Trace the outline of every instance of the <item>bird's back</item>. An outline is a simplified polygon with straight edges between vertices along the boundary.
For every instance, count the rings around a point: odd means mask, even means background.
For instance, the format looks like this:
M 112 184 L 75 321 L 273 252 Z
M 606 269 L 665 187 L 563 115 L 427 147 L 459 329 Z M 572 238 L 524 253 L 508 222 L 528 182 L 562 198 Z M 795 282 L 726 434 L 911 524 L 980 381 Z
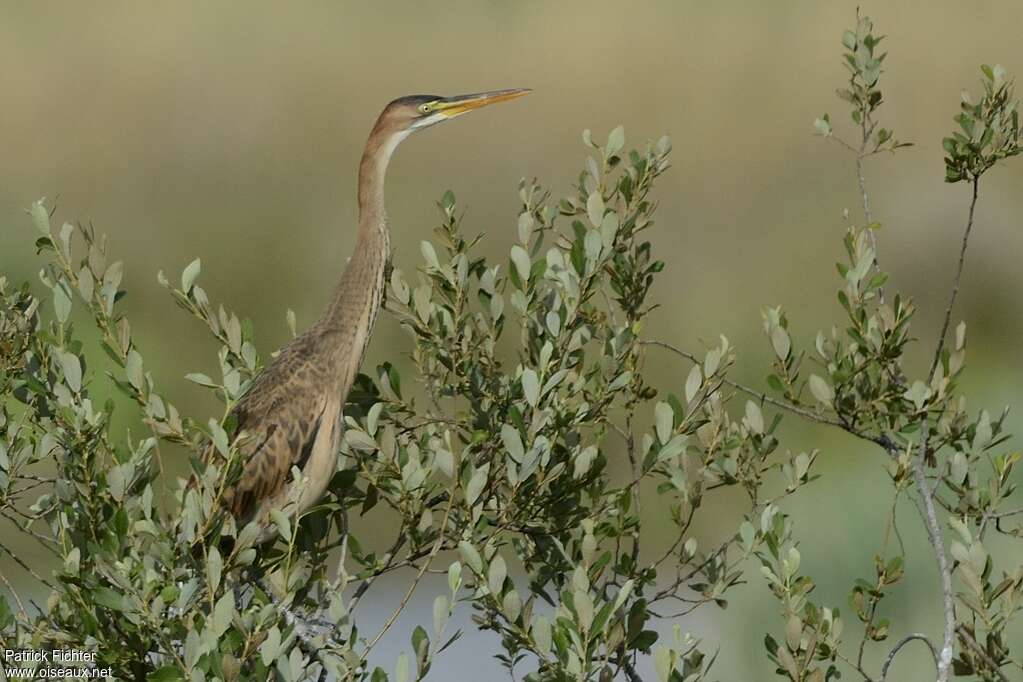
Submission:
M 238 447 L 242 459 L 240 476 L 237 482 L 225 492 L 223 503 L 240 525 L 264 515 L 273 507 L 282 508 L 290 501 L 295 505 L 293 512 L 301 512 L 322 495 L 336 465 L 343 398 L 334 387 L 334 372 L 323 352 L 323 345 L 330 342 L 321 328 L 315 327 L 290 342 L 255 379 L 233 410 L 236 424 L 235 436 L 244 431 L 245 437 Z M 297 467 L 308 478 L 298 498 L 289 501 L 293 467 Z

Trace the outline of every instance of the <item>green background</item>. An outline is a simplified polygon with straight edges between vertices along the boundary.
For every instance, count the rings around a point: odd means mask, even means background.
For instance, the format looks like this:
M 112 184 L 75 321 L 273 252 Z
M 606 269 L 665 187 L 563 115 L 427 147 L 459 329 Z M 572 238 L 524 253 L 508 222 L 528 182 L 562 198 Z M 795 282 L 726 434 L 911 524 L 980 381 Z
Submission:
M 317 317 L 354 241 L 355 170 L 362 143 L 377 112 L 391 97 L 420 92 L 447 94 L 525 85 L 536 90 L 529 98 L 466 117 L 414 137 L 401 147 L 388 175 L 388 204 L 397 266 L 411 273 L 435 221 L 434 201 L 449 187 L 467 208 L 466 230 L 488 232 L 485 252 L 502 260 L 515 237 L 518 179 L 534 175 L 560 195 L 568 192 L 586 156 L 579 131 L 590 127 L 597 138 L 623 123 L 630 145 L 672 134 L 675 165 L 658 186 L 659 218 L 652 239 L 667 268 L 655 289 L 651 335 L 696 350 L 725 333 L 739 348 L 738 376 L 761 387 L 771 348 L 760 336 L 760 308 L 780 304 L 790 311 L 794 339 L 808 345 L 817 329 L 840 321 L 833 262 L 841 259 L 842 209 L 859 218 L 852 158 L 837 145 L 813 137 L 812 119 L 830 110 L 837 132 L 851 137 L 851 123 L 833 92 L 846 78 L 839 60 L 841 31 L 854 23 L 853 2 L 587 2 L 25 3 L 0 1 L 0 270 L 15 280 L 32 279 L 39 265 L 25 208 L 39 196 L 57 197 L 58 219 L 91 221 L 111 238 L 111 257 L 127 262 L 125 305 L 142 349 L 162 388 L 181 409 L 203 418 L 216 412 L 205 392 L 181 379 L 188 370 L 216 374 L 215 347 L 201 328 L 177 310 L 155 279 L 160 268 L 172 275 L 201 255 L 206 290 L 254 321 L 263 355 L 286 341 L 285 309 L 294 308 L 301 328 Z M 910 369 L 919 372 L 940 323 L 968 198 L 968 187 L 944 185 L 940 139 L 953 129 L 961 88 L 978 91 L 979 63 L 998 63 L 1023 74 L 1023 2 L 972 2 L 887 2 L 864 6 L 889 49 L 881 121 L 917 147 L 868 161 L 868 184 L 880 230 L 880 262 L 894 273 L 890 287 L 913 297 L 920 308 Z M 986 175 L 957 315 L 969 323 L 967 390 L 973 408 L 997 411 L 1020 396 L 1023 254 L 1023 162 Z M 822 478 L 785 506 L 797 519 L 804 568 L 818 579 L 817 601 L 843 606 L 852 578 L 870 575 L 891 496 L 880 451 L 786 419 L 785 447 L 822 449 Z M 701 610 L 680 624 L 722 649 L 717 678 L 770 680 L 761 642 L 765 628 L 781 630 L 774 603 L 755 570 L 726 611 Z M 906 501 L 899 507 L 910 575 L 889 607 L 896 637 L 917 629 L 937 635 L 940 609 L 935 570 L 914 510 Z M 438 680 L 498 679 L 489 635 L 471 631 L 436 664 Z M 382 316 L 366 363 L 396 358 L 410 346 L 394 321 Z M 381 654 L 386 666 L 435 595 L 428 584 Z M 648 367 L 664 390 L 679 390 L 689 368 L 667 356 L 653 355 Z M 720 498 L 697 535 L 708 547 L 733 518 L 731 499 Z M 925 656 L 909 649 L 891 673 L 898 679 L 927 679 Z M 400 584 L 393 582 L 380 593 L 376 618 L 383 619 Z M 667 510 L 647 504 L 648 522 L 655 525 Z M 0 570 L 25 578 L 2 556 Z M 5 541 L 19 536 L 0 526 Z M 850 641 L 859 630 L 847 620 Z

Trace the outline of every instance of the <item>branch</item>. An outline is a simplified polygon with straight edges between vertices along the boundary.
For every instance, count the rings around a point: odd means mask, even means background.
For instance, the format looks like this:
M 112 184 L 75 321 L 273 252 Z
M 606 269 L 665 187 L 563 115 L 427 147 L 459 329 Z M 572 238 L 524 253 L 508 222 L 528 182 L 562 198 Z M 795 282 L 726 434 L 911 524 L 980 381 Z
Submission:
M 384 566 L 379 571 L 375 571 L 360 583 L 354 593 L 349 605 L 349 612 L 353 611 L 365 593 L 372 585 L 377 578 L 384 573 L 389 571 L 393 565 L 399 551 L 406 541 L 408 536 L 404 531 L 404 527 L 402 527 L 395 542 L 387 552 Z
M 941 587 L 944 613 L 944 626 L 943 639 L 940 657 L 936 657 L 938 672 L 937 682 L 947 682 L 953 654 L 953 643 L 956 623 L 951 573 L 937 516 L 931 491 L 926 479 L 924 468 L 929 432 L 929 427 L 926 416 L 921 425 L 921 440 L 918 454 L 913 464 L 914 479 L 920 498 L 921 505 L 919 510 L 924 521 L 929 541 L 933 549 L 937 565 Z
M 894 455 L 897 451 L 895 443 L 885 434 L 875 436 L 858 430 L 841 420 L 830 418 L 812 410 L 781 400 L 773 398 L 764 393 L 729 379 L 727 377 L 722 379 L 723 383 L 758 400 L 763 404 L 768 404 L 772 406 L 804 418 L 812 422 L 838 428 L 850 434 L 879 446 L 890 455 Z M 640 344 L 664 348 L 698 365 L 702 362 L 694 355 L 669 343 L 656 340 L 643 340 Z
M 956 630 L 962 639 L 985 663 L 992 672 L 1003 682 L 1009 682 L 1008 678 L 1000 669 L 1001 666 L 991 659 L 984 648 L 979 644 L 966 628 L 961 625 L 957 625 Z
M 874 271 L 880 273 L 880 265 L 877 254 L 877 245 L 875 232 L 872 226 L 874 222 L 869 202 L 863 163 L 864 159 L 872 154 L 866 150 L 877 123 L 872 120 L 870 109 L 862 112 L 860 125 L 862 134 L 861 141 L 859 148 L 854 150 L 856 155 L 856 171 L 864 216 L 867 223 L 867 234 L 870 242 L 870 246 L 874 253 L 874 260 L 873 267 Z M 884 288 L 878 290 L 879 301 L 884 304 Z
M 5 553 L 20 567 L 36 580 L 51 590 L 55 592 L 56 588 L 48 581 L 37 573 L 35 570 L 4 544 L 0 543 L 0 549 Z
M 632 664 L 626 656 L 622 656 L 620 660 L 624 671 L 629 682 L 644 682 Z
M 438 531 L 438 536 L 429 554 L 396 608 L 385 622 L 381 628 L 367 645 L 361 656 L 363 661 L 367 661 L 370 653 L 374 647 L 395 622 L 407 605 L 431 563 L 443 546 L 447 528 L 455 498 L 455 490 L 453 486 L 450 492 L 446 509 Z
M 978 196 L 979 176 L 974 176 L 972 183 L 972 196 L 969 209 L 967 222 L 962 239 L 956 272 L 953 282 L 953 286 L 948 305 L 946 309 L 941 329 L 938 338 L 937 344 L 928 375 L 928 380 L 933 376 L 941 357 L 945 342 L 945 338 L 949 327 L 953 308 L 959 292 L 968 244 L 974 222 L 974 214 Z
M 950 569 L 935 508 L 933 492 L 927 482 L 925 473 L 927 444 L 929 437 L 928 419 L 926 413 L 921 423 L 921 436 L 919 452 L 913 464 L 914 481 L 920 497 L 920 512 L 924 521 L 929 540 L 935 555 L 941 587 L 944 616 L 943 641 L 940 656 L 936 658 L 938 671 L 938 682 L 947 682 L 953 654 L 956 624 L 954 598 Z M 932 379 L 940 361 L 953 309 L 960 287 L 967 249 L 974 222 L 975 208 L 978 196 L 979 176 L 974 176 L 972 182 L 972 193 L 967 222 L 963 235 L 952 289 L 928 375 L 928 380 Z
M 938 665 L 938 657 L 931 642 L 927 636 L 919 633 L 915 633 L 907 636 L 898 642 L 888 654 L 882 666 L 881 673 L 880 682 L 886 681 L 889 668 L 898 652 L 907 644 L 915 640 L 923 641 L 927 646 L 936 665 Z
M 780 400 L 771 397 L 754 389 L 724 377 L 723 383 L 746 394 L 756 398 L 763 403 L 791 412 L 814 422 L 842 428 L 846 427 L 839 421 L 828 418 L 811 410 Z M 640 345 L 649 345 L 663 348 L 683 357 L 697 365 L 703 364 L 701 360 L 694 355 L 669 343 L 656 340 L 643 340 Z

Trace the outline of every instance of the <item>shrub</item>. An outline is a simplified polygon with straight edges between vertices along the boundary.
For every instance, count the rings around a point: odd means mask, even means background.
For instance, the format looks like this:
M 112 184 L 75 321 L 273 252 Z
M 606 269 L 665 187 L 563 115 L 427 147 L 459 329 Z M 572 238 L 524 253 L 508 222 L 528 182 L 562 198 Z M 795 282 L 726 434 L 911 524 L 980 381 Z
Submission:
M 697 354 L 645 335 L 652 283 L 663 269 L 645 236 L 654 225 L 653 185 L 668 168 L 669 140 L 627 152 L 621 127 L 600 144 L 584 133 L 589 156 L 572 195 L 557 201 L 536 182 L 521 182 L 517 240 L 506 263 L 489 262 L 474 250 L 481 238 L 465 231 L 450 192 L 439 202 L 440 219 L 414 282 L 397 269 L 390 273 L 387 307 L 411 336 L 412 377 L 385 363 L 360 379 L 347 404 L 341 462 L 324 501 L 297 520 L 275 513 L 276 541 L 260 546 L 255 523 L 239 529 L 217 504 L 238 469 L 231 417 L 204 419 L 182 412 L 164 398 L 119 306 L 123 268 L 90 226 L 52 225 L 53 210 L 41 201 L 31 207 L 46 294 L 0 280 L 0 513 L 57 562 L 51 577 L 5 542 L 0 548 L 34 578 L 47 593 L 44 604 L 24 599 L 3 576 L 11 599 L 0 598 L 0 646 L 93 651 L 116 679 L 419 680 L 460 633 L 448 623 L 455 608 L 472 608 L 476 626 L 500 638 L 500 665 L 530 681 L 640 679 L 636 663 L 649 656 L 660 681 L 707 680 L 715 656 L 683 629 L 688 613 L 728 603 L 734 587 L 758 574 L 780 604 L 781 629 L 764 640 L 771 667 L 780 676 L 798 682 L 836 679 L 842 671 L 882 681 L 900 648 L 918 639 L 931 649 L 939 681 L 952 674 L 1002 681 L 1021 667 L 1005 635 L 1023 600 L 1023 567 L 984 543 L 991 533 L 1023 536 L 1005 502 L 1016 492 L 1010 477 L 1020 454 L 1005 451 L 1004 414 L 968 413 L 958 385 L 965 367 L 966 327 L 949 328 L 983 174 L 1021 149 L 1017 105 L 1003 69 L 983 67 L 983 94 L 977 103 L 964 94 L 956 132 L 944 141 L 947 180 L 973 187 L 957 270 L 927 375 L 915 378 L 903 368 L 915 307 L 886 284 L 863 171 L 867 157 L 907 147 L 878 122 L 883 55 L 869 18 L 842 36 L 850 82 L 838 95 L 849 104 L 857 138 L 848 143 L 825 114 L 815 124 L 819 134 L 846 147 L 854 157 L 865 221 L 847 221 L 838 295 L 846 326 L 820 332 L 807 352 L 792 337 L 782 308 L 766 309 L 763 326 L 774 357 L 766 394 L 728 378 L 736 353 L 726 338 Z M 783 413 L 848 432 L 877 447 L 891 479 L 893 501 L 915 495 L 939 573 L 944 614 L 940 637 L 914 633 L 892 644 L 886 599 L 912 568 L 901 548 L 886 540 L 872 575 L 852 581 L 849 617 L 812 599 L 813 579 L 801 571 L 795 524 L 778 503 L 815 479 L 819 451 L 794 453 L 781 449 L 777 430 Z M 207 328 L 219 346 L 220 377 L 186 376 L 215 394 L 228 414 L 261 366 L 252 326 L 210 300 L 196 259 L 174 284 L 159 276 L 175 302 Z M 387 672 L 369 661 L 428 571 L 446 569 L 447 589 L 435 597 L 432 622 L 411 629 L 410 648 Z M 731 487 L 744 498 L 743 521 L 703 547 L 689 532 L 708 499 Z M 411 575 L 398 605 L 378 631 L 360 629 L 364 600 L 380 576 L 403 569 Z M 385 507 L 397 528 L 386 552 L 372 551 L 349 530 L 349 516 Z M 644 360 L 654 352 L 670 352 L 688 364 L 684 385 L 662 397 L 648 384 Z M 670 505 L 673 533 L 667 545 L 653 546 L 639 512 L 650 489 Z M 113 401 L 97 402 L 109 383 L 128 396 L 144 435 L 112 429 Z M 176 444 L 191 459 L 193 485 L 162 476 L 165 443 Z M 76 329 L 83 323 L 95 326 L 110 371 Z M 675 622 L 674 635 L 660 638 L 651 623 Z

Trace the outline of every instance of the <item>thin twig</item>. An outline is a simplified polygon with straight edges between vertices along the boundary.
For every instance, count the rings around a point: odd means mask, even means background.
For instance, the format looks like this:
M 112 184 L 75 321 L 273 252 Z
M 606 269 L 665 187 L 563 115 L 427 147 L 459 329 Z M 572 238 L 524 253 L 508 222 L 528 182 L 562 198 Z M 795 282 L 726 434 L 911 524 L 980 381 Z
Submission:
M 835 653 L 837 658 L 845 663 L 861 675 L 865 682 L 875 682 L 873 678 L 859 665 L 854 661 L 836 649 Z
M 990 518 L 999 519 L 1017 515 L 1023 514 L 1023 507 L 1022 507 L 1008 511 L 995 513 L 990 515 Z
M 908 643 L 918 640 L 924 642 L 927 646 L 936 665 L 938 664 L 938 657 L 933 645 L 927 636 L 919 633 L 914 633 L 905 637 L 896 644 L 887 656 L 882 666 L 881 673 L 880 682 L 885 682 L 890 667 L 897 653 Z
M 921 424 L 921 437 L 919 451 L 913 463 L 913 475 L 920 499 L 920 510 L 936 560 L 942 594 L 944 618 L 943 639 L 940 654 L 937 658 L 938 682 L 947 682 L 950 672 L 956 625 L 954 596 L 950 568 L 944 545 L 941 528 L 934 505 L 934 495 L 926 479 L 926 454 L 929 435 L 928 419 L 926 413 Z M 969 240 L 973 226 L 979 186 L 979 176 L 973 176 L 972 193 L 967 222 L 962 238 L 957 266 L 949 299 L 928 374 L 928 380 L 932 379 L 941 359 L 953 309 L 959 292 Z
M 0 516 L 6 519 L 20 531 L 34 538 L 39 544 L 43 548 L 55 556 L 60 556 L 55 548 L 60 545 L 57 541 L 31 528 L 30 525 L 34 520 L 29 521 L 22 523 L 7 513 L 7 510 L 0 508 Z
M 349 612 L 353 611 L 363 596 L 368 590 L 379 576 L 386 572 L 391 568 L 398 553 L 406 541 L 408 536 L 404 531 L 404 526 L 399 530 L 399 534 L 388 553 L 383 567 L 362 581 L 355 591 L 349 605 Z
M 890 455 L 894 456 L 897 451 L 894 441 L 886 435 L 873 435 L 859 430 L 849 424 L 838 419 L 830 418 L 817 412 L 783 400 L 776 399 L 762 392 L 724 377 L 721 382 L 756 399 L 761 402 L 804 418 L 812 422 L 837 428 L 861 439 L 878 445 Z M 700 360 L 693 354 L 666 342 L 655 340 L 643 340 L 641 344 L 664 348 L 696 364 L 701 364 Z
M 22 602 L 18 593 L 8 579 L 5 574 L 0 573 L 0 580 L 11 594 L 15 602 L 24 621 L 29 622 L 29 617 Z
M 844 425 L 837 420 L 830 419 L 811 410 L 780 400 L 771 397 L 761 392 L 724 377 L 723 383 L 735 389 L 754 397 L 762 402 L 793 413 L 815 422 L 845 429 Z M 703 363 L 693 354 L 666 342 L 655 340 L 642 340 L 640 344 L 664 348 L 698 365 Z
M 975 207 L 978 199 L 979 177 L 975 176 L 972 182 L 972 196 L 969 208 L 967 224 L 963 234 L 956 271 L 950 296 L 937 342 L 937 347 L 934 354 L 928 375 L 928 381 L 932 378 L 941 358 L 941 354 L 944 348 L 945 339 L 950 323 L 953 308 L 957 298 L 960 287 L 967 249 L 974 222 Z
M 986 651 L 976 640 L 963 625 L 958 625 L 956 629 L 961 638 L 985 663 L 992 672 L 1003 682 L 1009 682 L 1009 678 L 1000 670 L 1000 665 L 990 658 Z
M 51 590 L 56 591 L 56 588 L 48 581 L 39 575 L 36 571 L 5 545 L 0 542 L 0 549 L 11 557 L 11 559 L 36 580 L 44 585 Z
M 415 591 L 424 574 L 444 544 L 445 536 L 455 498 L 455 491 L 453 487 L 450 492 L 444 515 L 438 530 L 438 536 L 429 554 L 396 608 L 366 647 L 362 654 L 363 660 L 367 660 L 371 651 L 383 636 L 390 628 L 404 610 Z
M 620 659 L 624 671 L 629 682 L 644 682 L 635 669 L 631 662 L 626 656 L 622 656 Z

